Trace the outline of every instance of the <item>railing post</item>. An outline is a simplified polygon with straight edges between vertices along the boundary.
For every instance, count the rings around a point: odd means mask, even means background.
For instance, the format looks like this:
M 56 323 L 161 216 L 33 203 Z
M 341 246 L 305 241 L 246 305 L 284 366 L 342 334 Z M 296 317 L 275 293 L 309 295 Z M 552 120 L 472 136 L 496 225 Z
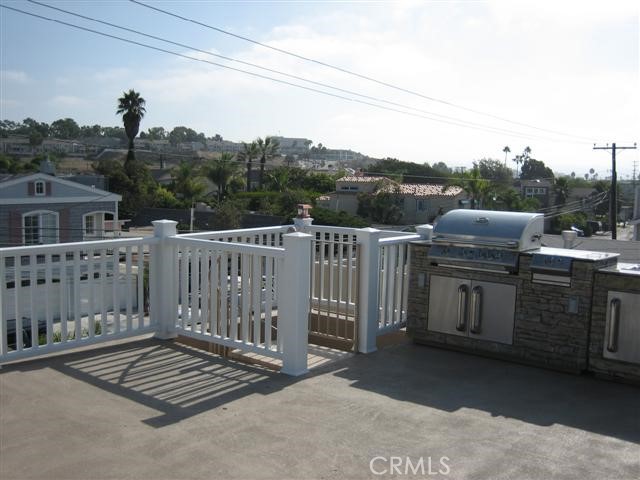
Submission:
M 294 376 L 302 375 L 308 372 L 307 360 L 308 346 L 308 328 L 310 305 L 310 273 L 311 235 L 299 232 L 283 235 L 283 244 L 285 251 L 285 257 L 283 261 L 282 277 L 279 281 L 279 292 L 278 307 L 279 311 L 278 328 L 282 336 L 283 360 L 282 373 Z
M 150 304 L 150 314 L 151 324 L 157 324 L 155 338 L 168 339 L 177 337 L 176 329 L 177 311 L 174 292 L 175 285 L 178 280 L 174 267 L 173 250 L 172 246 L 167 242 L 167 238 L 177 234 L 177 222 L 169 220 L 158 220 L 152 222 L 154 229 L 154 236 L 159 242 L 150 246 L 149 280 Z
M 358 336 L 358 352 L 363 353 L 368 353 L 376 351 L 376 342 L 379 319 L 378 293 L 379 287 L 379 243 L 381 231 L 371 228 L 357 229 L 357 242 L 360 247 L 360 253 L 358 261 L 358 268 L 359 272 L 358 279 L 358 324 L 357 328 Z

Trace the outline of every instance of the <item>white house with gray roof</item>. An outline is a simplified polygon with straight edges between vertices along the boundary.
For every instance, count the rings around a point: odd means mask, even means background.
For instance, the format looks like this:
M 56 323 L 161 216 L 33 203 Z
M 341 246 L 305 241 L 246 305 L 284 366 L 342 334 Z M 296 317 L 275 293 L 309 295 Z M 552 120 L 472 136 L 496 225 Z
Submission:
M 107 191 L 43 173 L 36 173 L 31 175 L 6 176 L 0 179 L 0 247 L 83 241 L 103 238 L 118 228 L 118 206 L 121 196 Z

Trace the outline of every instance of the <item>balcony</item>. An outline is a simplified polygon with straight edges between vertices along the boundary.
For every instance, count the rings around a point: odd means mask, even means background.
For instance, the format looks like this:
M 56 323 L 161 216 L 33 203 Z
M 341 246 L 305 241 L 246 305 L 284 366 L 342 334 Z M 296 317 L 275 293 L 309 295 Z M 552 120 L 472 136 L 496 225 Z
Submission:
M 170 222 L 159 221 L 153 237 L 5 249 L 0 250 L 2 333 L 0 381 L 0 477 L 17 479 L 154 478 L 371 478 L 405 475 L 453 478 L 637 478 L 639 469 L 640 422 L 637 412 L 638 388 L 475 357 L 471 370 L 468 355 L 412 345 L 398 331 L 405 319 L 409 241 L 420 236 L 306 225 L 302 232 L 290 233 L 290 227 L 176 235 Z M 309 343 L 328 342 L 350 351 L 370 352 L 362 356 Z

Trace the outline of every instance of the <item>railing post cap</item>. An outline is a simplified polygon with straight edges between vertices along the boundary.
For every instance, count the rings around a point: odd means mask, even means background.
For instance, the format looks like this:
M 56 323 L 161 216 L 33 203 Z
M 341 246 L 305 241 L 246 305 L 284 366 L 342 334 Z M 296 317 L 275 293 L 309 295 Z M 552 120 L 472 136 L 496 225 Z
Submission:
M 177 234 L 177 221 L 162 219 L 164 220 L 156 220 L 151 222 L 154 228 L 154 237 L 165 237 L 175 235 Z

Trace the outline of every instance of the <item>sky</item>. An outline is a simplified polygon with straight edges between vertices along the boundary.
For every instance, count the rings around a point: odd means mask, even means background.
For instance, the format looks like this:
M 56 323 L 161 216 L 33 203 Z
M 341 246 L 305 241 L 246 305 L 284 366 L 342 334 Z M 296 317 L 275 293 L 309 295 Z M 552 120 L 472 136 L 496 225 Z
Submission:
M 640 1 L 603 0 L 330 2 L 285 2 L 143 1 L 193 20 L 386 83 L 392 87 L 294 57 L 125 1 L 41 1 L 50 5 L 185 45 L 175 46 L 79 18 L 25 1 L 0 0 L 0 4 L 169 50 L 182 55 L 231 66 L 345 97 L 338 98 L 116 40 L 0 8 L 0 118 L 18 121 L 28 117 L 47 122 L 70 116 L 80 124 L 120 125 L 115 113 L 117 98 L 132 87 L 148 101 L 141 129 L 184 125 L 211 136 L 218 133 L 228 140 L 245 141 L 268 135 L 308 138 L 327 147 L 352 149 L 374 157 L 390 157 L 421 163 L 444 162 L 451 167 L 471 166 L 473 161 L 486 158 L 506 159 L 502 148 L 509 146 L 508 164 L 513 167 L 512 157 L 529 145 L 533 157 L 543 161 L 556 172 L 581 176 L 592 168 L 603 178 L 611 173 L 611 152 L 592 149 L 594 143 L 630 146 L 640 138 Z M 630 178 L 636 161 L 640 170 L 640 150 L 617 151 L 618 178 Z M 222 55 L 353 92 L 347 93 L 216 58 L 209 53 Z

